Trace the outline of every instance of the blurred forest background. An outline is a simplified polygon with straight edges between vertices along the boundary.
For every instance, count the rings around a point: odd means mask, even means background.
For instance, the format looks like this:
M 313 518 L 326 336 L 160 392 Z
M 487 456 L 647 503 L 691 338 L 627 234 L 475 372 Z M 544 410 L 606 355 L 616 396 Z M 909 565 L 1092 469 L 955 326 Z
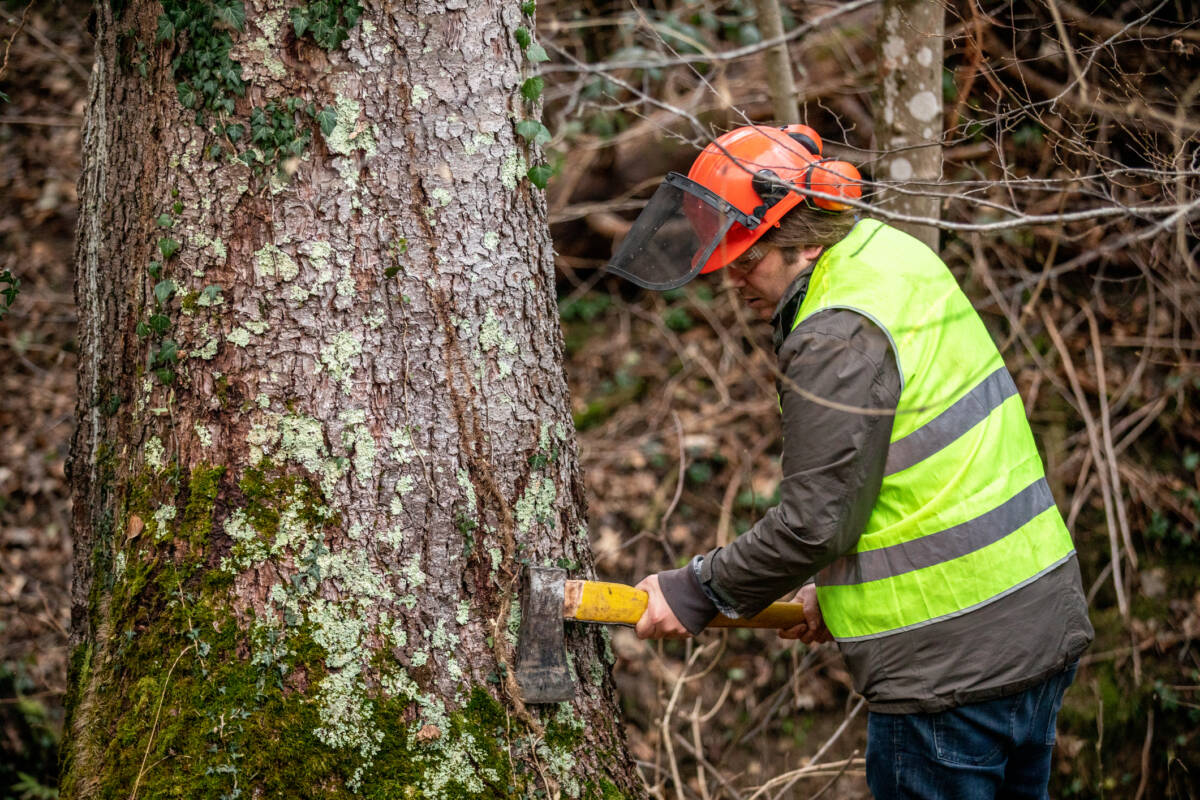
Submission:
M 1065 700 L 1051 789 L 1054 797 L 1192 798 L 1200 795 L 1200 343 L 1197 222 L 1200 218 L 1200 12 L 1184 1 L 1090 3 L 956 0 L 945 6 L 943 180 L 934 187 L 893 184 L 876 172 L 882 153 L 874 135 L 880 65 L 879 2 L 826 3 L 785 0 L 781 7 L 803 120 L 825 136 L 828 154 L 860 164 L 872 203 L 892 192 L 932 190 L 943 195 L 941 252 L 990 327 L 1022 392 L 1058 500 L 1077 544 L 1097 638 Z M 715 132 L 773 118 L 755 3 L 745 0 L 662 0 L 638 4 L 566 0 L 538 3 L 535 44 L 547 54 L 542 69 L 549 219 L 558 255 L 560 308 L 595 550 L 602 578 L 631 582 L 739 535 L 776 499 L 779 435 L 769 334 L 713 279 L 660 295 L 637 291 L 599 269 L 665 171 L 682 170 Z M 91 61 L 87 2 L 1 2 L 0 28 L 0 798 L 53 798 L 66 669 L 70 585 L 70 500 L 64 474 L 75 404 L 75 321 L 72 265 L 80 139 Z M 665 798 L 867 797 L 862 771 L 866 713 L 832 644 L 812 649 L 762 633 L 706 634 L 690 643 L 643 644 L 623 629 L 613 636 L 630 744 L 653 796 Z

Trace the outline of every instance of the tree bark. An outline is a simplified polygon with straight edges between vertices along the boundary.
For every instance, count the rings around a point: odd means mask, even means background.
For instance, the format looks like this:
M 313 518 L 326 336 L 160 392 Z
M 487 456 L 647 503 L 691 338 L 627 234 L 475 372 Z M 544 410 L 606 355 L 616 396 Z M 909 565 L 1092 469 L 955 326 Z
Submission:
M 943 40 L 945 8 L 941 3 L 922 0 L 884 0 L 879 30 L 880 52 L 880 103 L 876 119 L 876 144 L 881 153 L 877 177 L 895 187 L 877 201 L 886 210 L 933 220 L 939 219 L 941 199 L 935 185 L 941 178 Z M 896 226 L 919 238 L 934 250 L 938 250 L 939 229 L 933 225 L 897 222 Z
M 566 384 L 543 194 L 524 175 L 540 154 L 516 135 L 514 123 L 540 111 L 519 94 L 533 22 L 517 4 L 448 2 L 373 5 L 362 13 L 355 0 L 310 5 L 229 0 L 97 3 L 96 56 L 86 122 L 76 259 L 80 331 L 80 390 L 72 462 L 77 582 L 62 797 L 529 797 L 642 797 L 644 790 L 627 753 L 609 673 L 612 655 L 602 628 L 570 630 L 567 645 L 579 689 L 573 703 L 527 708 L 512 680 L 519 565 L 560 563 L 586 576 L 592 569 Z
M 764 55 L 768 88 L 776 123 L 783 125 L 799 122 L 800 115 L 792 69 L 791 61 L 787 43 L 782 43 L 767 50 Z M 755 0 L 758 25 L 764 39 L 774 39 L 785 35 L 778 0 Z

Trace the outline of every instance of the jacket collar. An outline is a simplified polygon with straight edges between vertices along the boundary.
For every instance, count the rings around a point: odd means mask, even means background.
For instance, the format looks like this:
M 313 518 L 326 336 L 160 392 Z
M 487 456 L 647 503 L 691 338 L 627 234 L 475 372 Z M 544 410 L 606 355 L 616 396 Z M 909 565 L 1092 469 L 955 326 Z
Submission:
M 806 294 L 813 270 L 820 257 L 818 257 L 795 278 L 788 288 L 779 302 L 771 319 L 774 349 L 777 353 L 793 327 L 793 323 Z

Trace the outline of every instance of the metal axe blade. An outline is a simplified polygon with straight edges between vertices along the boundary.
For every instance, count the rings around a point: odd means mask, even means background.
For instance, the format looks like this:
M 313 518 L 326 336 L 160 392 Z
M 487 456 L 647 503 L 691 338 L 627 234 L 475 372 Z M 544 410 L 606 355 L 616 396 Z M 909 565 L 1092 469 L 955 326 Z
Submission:
M 565 570 L 559 568 L 527 566 L 522 577 L 521 608 L 521 620 L 519 628 L 515 677 L 527 703 L 552 703 L 570 700 L 574 694 L 574 687 L 566 657 L 563 617 Z

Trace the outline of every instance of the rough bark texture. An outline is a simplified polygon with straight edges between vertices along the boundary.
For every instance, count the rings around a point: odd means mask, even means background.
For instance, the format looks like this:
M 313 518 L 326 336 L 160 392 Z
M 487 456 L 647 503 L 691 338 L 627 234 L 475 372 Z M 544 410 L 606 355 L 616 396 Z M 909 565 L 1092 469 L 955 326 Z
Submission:
M 895 212 L 932 219 L 940 218 L 940 199 L 933 185 L 941 179 L 943 41 L 945 8 L 942 3 L 919 0 L 884 0 L 879 31 L 881 84 L 880 108 L 876 116 L 876 143 L 882 153 L 876 177 L 896 185 L 880 199 L 880 206 Z M 895 222 L 897 226 L 918 237 L 933 249 L 938 251 L 938 229 L 934 226 Z
M 62 797 L 417 797 L 641 796 L 613 700 L 607 640 L 596 627 L 567 637 L 579 689 L 575 702 L 548 709 L 523 707 L 508 676 L 518 615 L 514 582 L 520 563 L 569 564 L 580 575 L 592 570 L 566 385 L 543 196 L 524 176 L 534 153 L 514 134 L 514 122 L 538 114 L 519 94 L 525 61 L 516 31 L 533 23 L 517 4 L 446 2 L 372 6 L 358 19 L 354 1 L 296 7 L 306 29 L 300 38 L 283 2 L 231 3 L 140 1 L 98 4 L 96 61 L 86 125 L 76 266 L 80 323 L 80 398 L 72 464 L 76 558 L 74 645 Z

